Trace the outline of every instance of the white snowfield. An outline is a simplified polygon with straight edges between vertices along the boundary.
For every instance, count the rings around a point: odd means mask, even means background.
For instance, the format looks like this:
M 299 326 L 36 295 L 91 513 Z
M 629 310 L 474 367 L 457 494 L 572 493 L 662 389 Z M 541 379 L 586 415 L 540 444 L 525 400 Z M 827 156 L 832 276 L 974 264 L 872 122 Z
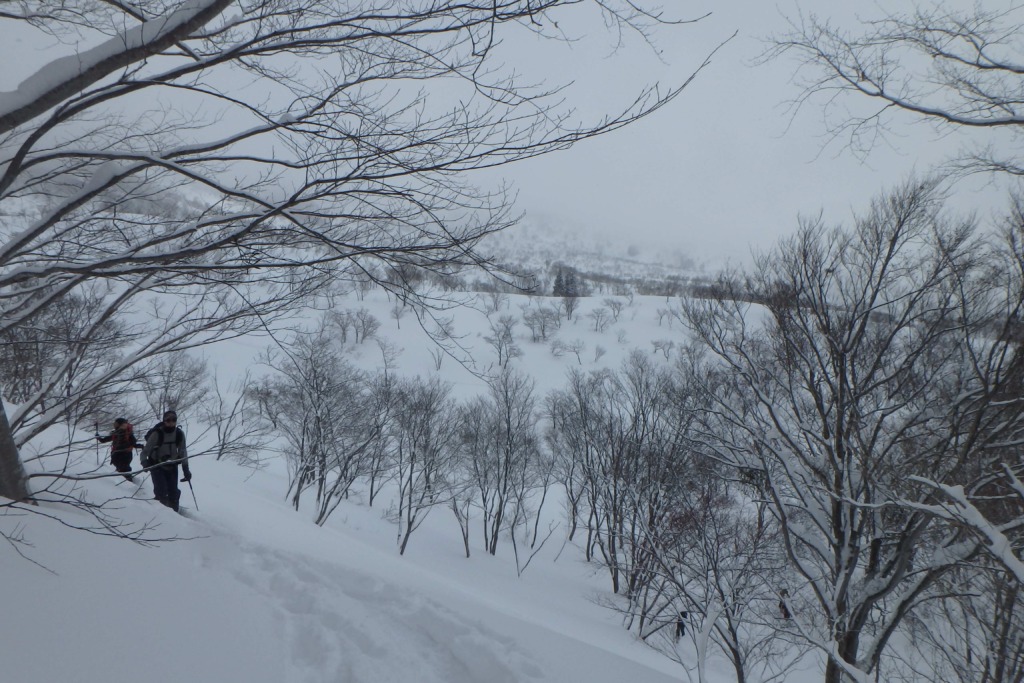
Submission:
M 668 683 L 688 680 L 686 670 L 636 639 L 606 605 L 613 598 L 606 570 L 584 562 L 580 547 L 566 543 L 564 522 L 519 577 L 510 542 L 502 540 L 494 557 L 484 553 L 479 519 L 473 521 L 470 559 L 466 558 L 452 511 L 438 506 L 412 536 L 404 557 L 398 554 L 395 525 L 383 518 L 388 498 L 384 493 L 371 509 L 358 495 L 342 503 L 322 528 L 315 525 L 311 497 L 298 513 L 284 500 L 287 486 L 282 459 L 267 454 L 268 469 L 256 472 L 202 455 L 192 459 L 197 512 L 187 484 L 181 484 L 188 517 L 182 517 L 153 501 L 148 474 L 137 487 L 114 476 L 86 483 L 89 501 L 113 500 L 111 514 L 131 524 L 158 526 L 149 536 L 181 539 L 151 547 L 74 530 L 37 515 L 0 516 L 5 533 L 20 532 L 34 546 L 22 549 L 39 567 L 8 548 L 0 551 L 4 614 L 0 624 L 0 683 Z M 631 349 L 642 348 L 655 359 L 649 340 L 679 338 L 680 332 L 655 312 L 666 305 L 664 297 L 639 297 L 610 329 L 598 333 L 586 313 L 603 302 L 599 296 L 585 300 L 573 323 L 563 323 L 558 338 L 586 341 L 585 353 L 553 355 L 547 343 L 533 343 L 518 329 L 523 355 L 516 363 L 536 380 L 538 397 L 563 384 L 568 369 L 618 368 Z M 387 300 L 376 292 L 349 307 L 368 306 L 383 322 L 379 334 L 400 349 L 400 372 L 430 374 L 432 351 L 415 322 L 385 318 Z M 249 339 L 206 348 L 211 370 L 224 382 L 242 374 L 265 341 Z M 456 328 L 484 367 L 492 361 L 486 316 L 468 309 L 455 310 Z M 483 383 L 449 358 L 440 370 L 460 399 L 482 393 Z M 40 510 L 80 526 L 96 523 L 88 514 L 51 505 Z M 86 472 L 108 456 L 87 446 L 74 468 Z M 710 660 L 709 683 L 735 680 L 726 662 Z M 368 367 L 381 354 L 374 343 L 353 346 L 358 361 Z M 199 426 L 186 424 L 193 455 L 211 446 L 198 437 Z M 550 520 L 565 520 L 555 491 L 544 507 Z M 526 298 L 513 296 L 502 311 L 518 313 Z
M 280 482 L 273 474 L 248 472 L 230 464 L 198 460 L 192 465 L 200 511 L 185 519 L 150 500 L 123 500 L 123 517 L 139 522 L 151 520 L 163 535 L 192 538 L 151 548 L 45 524 L 26 518 L 28 534 L 36 541 L 30 557 L 57 574 L 48 573 L 7 550 L 0 554 L 8 610 L 0 626 L 5 681 L 121 682 L 370 683 L 457 683 L 541 681 L 604 683 L 674 681 L 670 662 L 635 641 L 617 623 L 612 613 L 587 600 L 587 593 L 600 591 L 600 581 L 569 547 L 556 564 L 548 556 L 517 578 L 510 550 L 494 558 L 481 553 L 467 560 L 450 536 L 424 527 L 401 558 L 379 510 L 352 504 L 338 510 L 326 528 L 319 528 L 280 501 Z M 137 486 L 109 479 L 96 484 L 133 493 Z M 149 497 L 148 478 L 137 495 Z M 193 504 L 186 484 L 183 501 Z

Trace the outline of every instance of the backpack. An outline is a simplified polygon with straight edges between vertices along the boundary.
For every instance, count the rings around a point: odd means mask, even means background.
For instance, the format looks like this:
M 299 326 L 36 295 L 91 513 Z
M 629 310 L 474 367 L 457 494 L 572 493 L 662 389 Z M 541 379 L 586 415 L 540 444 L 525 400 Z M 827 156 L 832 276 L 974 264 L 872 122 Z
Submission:
M 129 423 L 125 423 L 123 430 L 114 430 L 111 435 L 111 452 L 119 452 L 130 451 L 137 445 L 137 440 L 133 433 L 133 426 Z
M 159 440 L 154 449 L 153 457 L 158 457 L 160 448 L 163 446 L 166 434 L 163 428 L 163 422 L 157 424 L 146 432 L 145 441 L 148 442 L 150 436 L 156 431 L 159 436 Z M 175 443 L 179 450 L 184 442 L 184 433 L 180 427 L 175 427 Z

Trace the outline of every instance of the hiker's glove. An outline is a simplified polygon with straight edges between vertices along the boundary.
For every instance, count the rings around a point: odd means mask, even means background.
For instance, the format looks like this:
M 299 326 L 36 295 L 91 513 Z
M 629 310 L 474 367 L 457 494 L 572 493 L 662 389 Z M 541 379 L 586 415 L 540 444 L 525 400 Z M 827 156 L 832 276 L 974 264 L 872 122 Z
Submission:
M 192 476 L 190 472 L 186 472 L 185 471 L 184 476 L 181 480 L 181 482 L 188 482 L 191 480 Z

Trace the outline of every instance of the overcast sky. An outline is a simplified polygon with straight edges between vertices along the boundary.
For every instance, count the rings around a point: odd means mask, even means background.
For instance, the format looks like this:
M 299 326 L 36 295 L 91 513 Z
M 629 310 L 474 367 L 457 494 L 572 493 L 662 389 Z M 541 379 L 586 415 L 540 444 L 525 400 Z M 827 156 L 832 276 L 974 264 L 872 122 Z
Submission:
M 672 85 L 686 78 L 716 44 L 737 34 L 672 105 L 633 127 L 563 152 L 502 170 L 520 188 L 520 205 L 534 219 L 619 235 L 660 248 L 689 250 L 701 261 L 747 260 L 751 247 L 765 247 L 795 228 L 798 215 L 816 215 L 820 210 L 829 224 L 845 222 L 876 194 L 914 173 L 921 174 L 959 149 L 965 139 L 937 133 L 932 126 L 905 118 L 907 125 L 896 128 L 898 149 L 878 148 L 861 160 L 837 141 L 827 145 L 820 107 L 806 107 L 795 115 L 787 103 L 801 92 L 792 82 L 795 61 L 782 59 L 760 67 L 753 63 L 765 48 L 764 36 L 785 30 L 785 15 L 794 16 L 798 7 L 853 25 L 854 10 L 866 18 L 880 17 L 878 6 L 825 0 L 779 3 L 739 0 L 729 3 L 685 3 L 695 17 L 709 10 L 712 15 L 695 25 L 669 28 L 656 34 L 665 65 L 635 39 L 615 58 L 607 58 L 607 41 L 595 26 L 592 43 L 538 56 L 542 71 L 577 80 L 576 94 L 598 109 L 624 103 L 639 84 L 658 81 Z M 971 191 L 961 205 L 989 212 L 1003 200 L 991 193 L 982 201 Z M 912 3 L 902 0 L 884 3 L 884 9 L 911 8 Z
M 764 248 L 796 227 L 798 214 L 815 215 L 821 210 L 829 223 L 847 222 L 854 211 L 864 209 L 871 197 L 915 172 L 921 174 L 957 151 L 965 141 L 955 135 L 940 136 L 931 126 L 905 118 L 908 125 L 896 128 L 898 149 L 876 148 L 866 160 L 858 158 L 837 141 L 827 146 L 820 108 L 808 106 L 795 115 L 786 104 L 801 92 L 792 82 L 795 63 L 787 58 L 756 66 L 768 35 L 785 31 L 785 16 L 795 16 L 800 8 L 851 26 L 856 12 L 869 19 L 883 14 L 878 5 L 825 0 L 748 1 L 666 0 L 662 3 L 679 17 L 711 15 L 694 25 L 659 28 L 654 36 L 659 54 L 632 35 L 619 53 L 610 56 L 611 39 L 599 20 L 580 27 L 575 10 L 565 28 L 582 40 L 569 46 L 524 35 L 505 41 L 506 60 L 528 79 L 554 84 L 575 81 L 568 94 L 590 118 L 627 106 L 642 85 L 659 82 L 672 87 L 684 81 L 715 47 L 735 34 L 680 97 L 663 110 L 625 130 L 541 158 L 501 168 L 480 179 L 485 184 L 507 178 L 519 188 L 519 206 L 532 221 L 618 236 L 614 239 L 648 249 L 680 250 L 714 266 L 726 259 L 746 261 L 752 248 Z M 28 59 L 40 62 L 54 57 L 53 48 L 19 34 L 0 43 L 0 62 L 27 66 Z M 1003 204 L 1002 196 L 991 192 L 982 200 L 974 193 L 966 203 L 989 213 Z M 27 69 L 0 72 L 0 90 L 14 88 Z M 912 8 L 911 0 L 891 0 L 883 4 L 887 11 Z M 969 5 L 972 0 L 955 0 L 955 4 Z

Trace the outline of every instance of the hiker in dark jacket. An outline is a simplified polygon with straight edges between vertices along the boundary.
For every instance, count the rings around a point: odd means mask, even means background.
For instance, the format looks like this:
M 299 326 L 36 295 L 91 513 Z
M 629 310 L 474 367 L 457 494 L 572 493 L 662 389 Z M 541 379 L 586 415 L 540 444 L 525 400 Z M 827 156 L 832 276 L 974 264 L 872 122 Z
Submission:
M 101 443 L 111 443 L 111 464 L 129 481 L 134 481 L 131 472 L 131 464 L 133 456 L 133 450 L 137 445 L 137 440 L 133 433 L 131 424 L 124 417 L 120 417 L 115 420 L 113 429 L 109 435 L 103 436 L 97 433 L 96 438 Z
M 173 411 L 166 411 L 162 421 L 147 432 L 145 445 L 141 455 L 141 460 L 144 467 L 150 468 L 153 483 L 154 497 L 163 504 L 178 512 L 181 492 L 178 487 L 178 464 L 182 466 L 184 477 L 181 481 L 189 481 L 191 478 L 184 432 L 177 425 L 177 414 Z

